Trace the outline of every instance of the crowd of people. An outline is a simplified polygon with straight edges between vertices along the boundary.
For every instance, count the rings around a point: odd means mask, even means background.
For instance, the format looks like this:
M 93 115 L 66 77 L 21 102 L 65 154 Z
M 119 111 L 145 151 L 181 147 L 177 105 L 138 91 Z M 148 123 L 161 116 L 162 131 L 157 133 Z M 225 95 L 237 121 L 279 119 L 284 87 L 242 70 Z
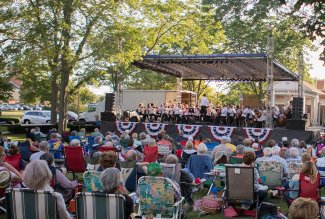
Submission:
M 192 105 L 181 103 L 172 104 L 171 102 L 158 105 L 151 103 L 146 106 L 141 102 L 136 110 L 127 114 L 127 120 L 146 122 L 159 122 L 192 124 L 194 123 L 201 122 L 224 126 L 251 127 L 256 127 L 260 128 L 263 127 L 268 116 L 265 106 L 255 108 L 248 106 L 242 106 L 229 104 L 221 105 L 214 105 L 207 100 L 206 96 L 203 96 L 200 104 Z M 286 125 L 286 121 L 292 117 L 290 107 L 280 109 L 276 106 L 272 108 L 272 114 L 274 125 L 282 127 Z
M 306 142 L 284 137 L 279 142 L 269 139 L 266 145 L 261 145 L 257 142 L 253 142 L 248 138 L 240 139 L 236 146 L 230 137 L 223 137 L 211 151 L 207 148 L 206 143 L 212 140 L 200 138 L 196 139 L 192 137 L 186 138 L 180 132 L 177 138 L 173 139 L 163 130 L 155 138 L 146 133 L 130 133 L 126 131 L 119 135 L 110 130 L 103 135 L 97 127 L 93 132 L 87 133 L 85 129 L 69 131 L 60 134 L 54 129 L 44 135 L 38 127 L 27 134 L 28 139 L 24 142 L 12 142 L 0 135 L 0 171 L 9 171 L 11 181 L 7 186 L 37 190 L 54 191 L 57 197 L 59 218 L 71 218 L 71 212 L 67 211 L 66 206 L 75 195 L 82 187 L 82 182 L 68 179 L 64 163 L 65 155 L 62 148 L 66 145 L 83 148 L 88 170 L 101 172 L 100 179 L 104 189 L 100 192 L 111 194 L 122 194 L 126 200 L 126 213 L 129 217 L 134 211 L 134 206 L 137 202 L 136 195 L 131 197 L 130 193 L 137 194 L 136 181 L 142 176 L 163 176 L 169 178 L 173 185 L 175 202 L 185 197 L 186 206 L 190 207 L 194 205 L 193 193 L 194 187 L 209 179 L 205 173 L 209 173 L 216 166 L 231 164 L 236 160 L 235 165 L 254 168 L 254 190 L 261 203 L 267 201 L 267 195 L 270 188 L 263 184 L 263 180 L 260 176 L 259 166 L 264 162 L 272 161 L 281 164 L 282 182 L 281 186 L 287 191 L 286 198 L 290 207 L 289 212 L 290 218 L 311 218 L 310 215 L 318 215 L 319 189 L 324 183 L 321 177 L 325 177 L 325 149 L 323 139 L 318 142 Z M 132 179 L 124 176 L 121 169 L 134 167 L 137 177 Z M 165 172 L 162 164 L 174 164 L 176 168 L 174 173 L 177 177 Z M 301 164 L 301 169 L 291 177 L 290 167 L 292 163 Z M 98 151 L 99 147 L 108 147 L 117 149 L 105 152 Z M 0 184 L 6 181 L 0 173 Z M 277 218 L 285 218 L 284 214 L 279 214 Z M 90 138 L 94 139 L 92 143 L 88 142 Z

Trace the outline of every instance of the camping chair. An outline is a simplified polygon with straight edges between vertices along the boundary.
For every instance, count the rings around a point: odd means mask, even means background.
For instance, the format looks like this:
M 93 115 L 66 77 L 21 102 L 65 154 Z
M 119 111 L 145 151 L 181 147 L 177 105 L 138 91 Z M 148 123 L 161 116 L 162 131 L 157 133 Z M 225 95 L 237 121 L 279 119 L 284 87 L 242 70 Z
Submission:
M 30 157 L 32 154 L 32 152 L 30 150 L 30 143 L 29 141 L 25 141 L 23 142 L 18 142 L 18 147 L 22 157 L 21 157 L 24 161 L 29 162 Z
M 104 189 L 100 179 L 101 172 L 95 171 L 86 171 L 83 175 L 84 183 L 85 187 L 85 191 L 88 192 L 95 192 L 104 191 Z
M 277 187 L 281 187 L 282 185 L 283 174 L 282 173 L 282 168 L 281 163 L 274 161 L 260 161 L 258 164 L 258 171 L 261 178 L 265 178 L 265 180 L 264 184 L 268 186 L 269 189 L 273 190 L 277 190 L 276 186 Z
M 231 156 L 232 157 L 230 157 L 228 162 L 230 163 L 228 164 L 239 164 L 243 163 L 243 159 L 238 157 Z
M 288 174 L 288 178 L 291 179 L 295 174 L 299 174 L 302 167 L 303 163 L 289 162 L 288 163 L 288 170 L 289 170 Z
M 163 172 L 163 176 L 173 180 L 177 182 L 178 184 L 180 181 L 180 171 L 181 167 L 179 162 L 177 165 L 173 164 L 160 163 L 160 165 L 162 168 Z
M 186 165 L 186 166 L 194 176 L 195 178 L 199 177 L 200 178 L 205 178 L 204 172 L 205 173 L 206 173 L 210 172 L 213 167 L 212 164 L 211 158 L 207 155 L 192 155 L 189 159 Z
M 76 219 L 103 219 L 101 218 L 109 219 L 117 219 L 115 218 L 123 219 L 127 219 L 127 215 L 125 213 L 125 198 L 121 195 L 110 194 L 100 193 L 91 193 L 85 192 L 87 193 L 82 192 L 76 194 Z
M 150 162 L 148 163 L 155 162 L 156 162 L 158 158 L 158 147 L 156 146 L 152 147 L 150 146 L 146 146 L 143 148 L 144 154 L 144 162 Z
M 75 174 L 76 173 L 84 173 L 86 169 L 86 164 L 84 160 L 84 151 L 82 147 L 74 146 L 66 146 L 64 147 L 65 157 L 65 163 L 67 170 L 68 171 L 72 172 L 74 178 L 76 177 Z
M 165 158 L 169 155 L 171 154 L 171 150 L 169 145 L 161 144 L 157 144 L 158 150 L 158 159 L 160 162 L 164 162 Z
M 71 141 L 75 139 L 80 140 L 80 136 L 69 136 L 68 138 L 69 142 L 70 145 Z
M 112 151 L 117 152 L 117 148 L 110 146 L 99 146 L 97 149 L 97 151 L 103 152 Z
M 248 203 L 256 203 L 256 219 L 258 215 L 258 208 L 259 204 L 258 195 L 254 197 L 254 167 L 247 167 L 231 165 L 226 165 L 226 183 L 225 192 L 223 196 L 222 211 L 222 219 L 224 216 L 224 212 L 226 207 L 230 202 L 243 203 L 247 204 Z
M 53 192 L 39 190 L 35 191 L 27 189 L 10 189 L 6 191 L 7 219 L 22 219 L 20 218 L 29 219 L 45 219 L 43 218 L 51 219 L 55 219 L 59 218 L 57 207 L 57 202 L 56 197 Z
M 180 201 L 174 202 L 174 195 L 175 191 L 174 190 L 172 181 L 170 179 L 162 177 L 156 177 L 144 176 L 139 179 L 138 183 L 139 191 L 139 203 L 138 214 L 147 217 L 148 215 L 155 217 L 179 219 L 181 218 L 182 209 L 182 205 L 184 198 L 182 197 Z
M 207 145 L 206 146 L 208 150 L 208 154 L 211 154 L 214 148 L 219 145 L 219 142 L 208 142 L 210 143 L 207 142 L 203 144 Z
M 22 171 L 24 165 L 22 160 L 22 156 L 19 152 L 18 154 L 12 155 L 6 155 L 5 158 L 5 162 L 9 163 L 12 166 L 18 171 Z

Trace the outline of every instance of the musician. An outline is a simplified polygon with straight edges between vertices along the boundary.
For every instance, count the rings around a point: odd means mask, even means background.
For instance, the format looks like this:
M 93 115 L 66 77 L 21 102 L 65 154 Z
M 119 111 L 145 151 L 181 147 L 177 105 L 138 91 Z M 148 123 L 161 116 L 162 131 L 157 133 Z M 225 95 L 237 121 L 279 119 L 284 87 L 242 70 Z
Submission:
M 168 118 L 167 105 L 168 104 L 164 103 L 160 106 L 161 118 L 161 122 L 163 123 L 164 121 L 168 121 Z
M 245 123 L 246 121 L 246 126 L 250 126 L 252 123 L 253 119 L 255 115 L 254 111 L 252 110 L 250 106 L 247 106 L 244 110 L 244 112 L 246 116 Z
M 143 103 L 141 103 L 138 105 L 138 109 L 137 107 L 136 111 L 140 116 L 142 122 L 145 122 L 147 118 L 147 115 L 146 108 L 145 108 Z
M 200 112 L 202 121 L 204 121 L 205 117 L 207 113 L 207 109 L 209 102 L 207 96 L 206 98 L 206 94 L 203 94 L 203 97 L 201 99 L 201 105 L 200 103 L 201 108 Z
M 157 117 L 158 117 L 156 113 L 156 108 L 154 104 L 155 103 L 151 103 L 150 105 L 148 104 L 149 117 L 149 121 L 151 122 L 153 121 L 157 121 Z
M 225 105 L 221 110 L 221 121 L 223 125 L 227 125 L 227 121 L 228 107 Z
M 174 108 L 173 111 L 175 112 L 173 112 L 175 120 L 175 123 L 179 123 L 181 120 L 181 112 L 182 114 L 181 108 L 181 104 L 179 103 L 177 103 Z
M 275 127 L 278 126 L 278 122 L 280 114 L 280 111 L 278 107 L 277 106 L 273 106 L 275 107 L 272 107 L 272 111 L 273 121 Z
M 230 103 L 227 110 L 227 118 L 228 116 L 227 122 L 228 126 L 231 126 L 233 124 L 234 120 L 234 119 L 236 112 L 232 105 Z
M 261 109 L 259 113 L 259 115 L 256 119 L 256 128 L 260 128 L 264 127 L 266 119 L 267 119 L 267 111 L 264 109 L 265 110 Z
M 235 119 L 236 126 L 239 127 L 242 125 L 242 120 L 243 122 L 242 117 L 242 110 L 238 104 L 235 109 L 236 112 Z

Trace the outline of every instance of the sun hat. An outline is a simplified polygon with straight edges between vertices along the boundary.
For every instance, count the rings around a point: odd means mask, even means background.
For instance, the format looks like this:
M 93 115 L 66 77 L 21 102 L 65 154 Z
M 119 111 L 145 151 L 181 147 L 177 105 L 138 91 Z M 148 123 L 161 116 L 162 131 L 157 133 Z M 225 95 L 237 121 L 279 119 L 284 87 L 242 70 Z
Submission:
M 161 174 L 162 170 L 161 166 L 160 165 L 160 164 L 153 162 L 154 163 L 150 163 L 148 166 L 148 175 L 151 176 L 157 176 Z
M 282 142 L 287 141 L 288 141 L 288 138 L 286 137 L 282 137 L 281 141 L 282 139 Z
M 10 184 L 11 180 L 11 175 L 9 171 L 5 170 L 1 170 L 0 173 L 0 188 L 5 188 Z

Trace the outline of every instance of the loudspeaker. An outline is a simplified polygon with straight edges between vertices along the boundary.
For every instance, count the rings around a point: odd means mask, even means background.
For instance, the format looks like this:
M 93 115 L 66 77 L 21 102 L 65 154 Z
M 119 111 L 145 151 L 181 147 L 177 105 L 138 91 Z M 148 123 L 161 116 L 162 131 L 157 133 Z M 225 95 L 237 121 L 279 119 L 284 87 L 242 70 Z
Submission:
M 306 122 L 306 120 L 300 119 L 288 119 L 287 125 L 287 129 L 290 130 L 305 130 Z
M 101 121 L 116 121 L 116 117 L 114 113 L 110 112 L 102 112 L 101 115 Z
M 112 112 L 113 110 L 113 108 L 115 100 L 115 94 L 113 93 L 106 93 L 105 104 L 105 112 Z
M 302 119 L 303 117 L 303 98 L 299 97 L 293 97 L 292 106 L 292 118 L 295 119 Z

